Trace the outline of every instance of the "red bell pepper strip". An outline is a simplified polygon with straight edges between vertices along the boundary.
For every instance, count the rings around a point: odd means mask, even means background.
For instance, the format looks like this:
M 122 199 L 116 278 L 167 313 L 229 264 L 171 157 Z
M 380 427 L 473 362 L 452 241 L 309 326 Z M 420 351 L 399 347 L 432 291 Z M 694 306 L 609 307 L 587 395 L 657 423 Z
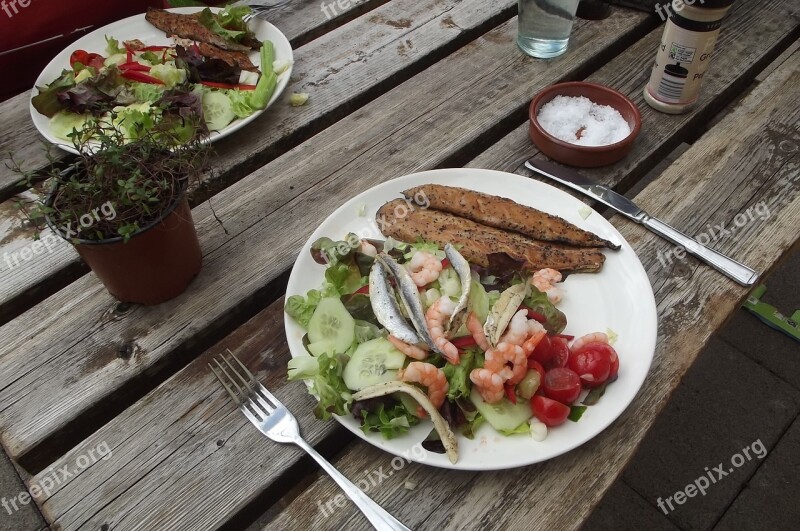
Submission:
M 533 319 L 543 324 L 547 322 L 546 316 L 524 305 L 520 305 L 519 309 L 525 309 L 528 313 L 528 318 Z
M 214 88 L 227 89 L 252 90 L 256 90 L 256 85 L 242 84 L 231 84 L 216 82 L 205 81 L 201 81 L 200 84 Z
M 517 404 L 515 390 L 515 385 L 509 384 L 505 384 L 504 387 L 506 396 L 508 399 L 512 404 Z
M 358 294 L 364 294 L 368 295 L 369 293 L 369 284 L 368 284 L 364 286 L 363 286 L 354 292 L 353 295 Z
M 451 340 L 451 343 L 458 348 L 461 349 L 477 345 L 476 341 L 473 337 L 468 335 Z
M 124 72 L 126 71 L 147 72 L 151 70 L 150 66 L 145 65 L 135 62 L 130 62 L 128 63 L 124 63 L 119 66 L 119 69 Z
M 129 70 L 130 71 L 122 71 L 121 76 L 127 79 L 144 83 L 163 85 L 166 83 L 159 79 L 142 72 Z

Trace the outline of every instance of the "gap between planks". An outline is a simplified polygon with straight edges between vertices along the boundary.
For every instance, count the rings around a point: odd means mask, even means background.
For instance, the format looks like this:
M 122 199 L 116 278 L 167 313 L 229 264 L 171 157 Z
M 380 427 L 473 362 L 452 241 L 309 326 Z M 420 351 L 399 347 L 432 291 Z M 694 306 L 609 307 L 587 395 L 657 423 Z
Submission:
M 291 85 L 282 97 L 265 115 L 240 132 L 215 144 L 218 154 L 212 161 L 212 172 L 204 177 L 204 186 L 190 192 L 190 202 L 195 206 L 269 161 L 282 152 L 296 146 L 359 108 L 379 95 L 406 80 L 512 16 L 516 4 L 514 0 L 487 3 L 480 0 L 423 0 L 395 0 L 298 50 Z M 52 252 L 43 253 L 12 267 L 15 262 L 0 260 L 0 273 L 7 279 L 0 287 L 0 324 L 5 323 L 83 275 L 87 270 L 70 244 L 57 238 Z M 8 201 L 0 207 L 0 226 L 6 225 L 0 234 L 0 256 L 16 257 L 32 243 L 33 228 L 26 226 Z M 307 106 L 295 108 L 287 104 L 291 91 L 309 91 L 312 99 Z M 42 234 L 47 237 L 53 233 L 47 228 Z
M 197 350 L 211 344 L 208 338 L 224 331 L 237 310 L 257 305 L 269 280 L 287 270 L 296 257 L 297 246 L 325 214 L 359 191 L 401 173 L 434 166 L 437 161 L 481 136 L 481 125 L 519 108 L 529 98 L 527 85 L 518 84 L 523 79 L 543 85 L 563 76 L 629 33 L 639 31 L 644 15 L 617 10 L 609 19 L 579 28 L 573 37 L 573 54 L 545 67 L 520 53 L 507 53 L 516 33 L 515 21 L 506 23 L 455 53 L 450 60 L 438 64 L 295 149 L 218 196 L 215 207 L 230 233 L 224 235 L 205 206 L 196 207 L 194 214 L 206 260 L 203 270 L 185 294 L 156 308 L 136 308 L 122 316 L 114 313 L 111 299 L 92 275 L 86 276 L 0 329 L 7 340 L 0 348 L 0 380 L 2 440 L 10 454 L 27 467 L 45 466 L 51 457 L 70 446 L 159 383 Z M 436 90 L 445 78 L 458 88 L 458 97 Z M 116 355 L 121 343 L 131 347 L 134 356 L 122 360 Z M 477 121 L 465 124 L 458 117 L 470 108 Z M 93 423 L 75 422 L 91 411 Z M 481 70 L 479 78 L 464 65 Z M 322 151 L 331 155 L 323 160 L 315 156 Z M 446 127 L 451 134 L 441 135 L 439 127 Z
M 775 156 L 769 146 L 781 140 L 773 135 L 764 140 L 759 128 L 767 121 L 769 130 L 785 130 L 785 125 L 793 123 L 799 112 L 796 101 L 792 116 L 776 110 L 768 121 L 758 112 L 765 107 L 781 109 L 782 103 L 789 99 L 787 88 L 798 81 L 795 67 L 794 78 L 776 76 L 744 103 L 744 107 L 720 125 L 719 136 L 729 140 L 730 147 L 720 149 L 720 142 L 708 138 L 695 146 L 656 182 L 637 197 L 644 207 L 662 204 L 665 193 L 669 196 L 672 215 L 666 221 L 682 221 L 697 228 L 710 221 L 731 220 L 758 197 L 777 192 L 776 216 L 769 218 L 769 227 L 759 226 L 741 233 L 742 238 L 728 243 L 726 250 L 760 268 L 775 262 L 780 254 L 794 242 L 797 233 L 791 230 L 800 218 L 800 203 L 797 199 L 799 186 L 797 172 L 787 165 L 792 161 L 797 168 L 797 155 L 791 153 Z M 538 465 L 537 470 L 565 465 L 580 474 L 589 475 L 588 481 L 600 481 L 605 490 L 635 449 L 624 443 L 632 432 L 641 438 L 649 425 L 647 420 L 652 420 L 693 360 L 699 349 L 680 341 L 680 330 L 690 323 L 706 323 L 709 328 L 700 328 L 704 341 L 720 326 L 726 315 L 720 308 L 733 309 L 747 293 L 707 267 L 691 262 L 685 267 L 668 270 L 658 267 L 657 253 L 670 249 L 669 245 L 640 228 L 615 217 L 615 222 L 640 253 L 657 288 L 660 312 L 663 317 L 658 357 L 644 390 L 649 393 L 655 385 L 661 394 L 657 405 L 641 397 L 617 423 L 584 447 L 546 465 Z M 474 474 L 433 471 L 417 465 L 407 465 L 411 478 L 426 484 L 412 494 L 402 489 L 401 478 L 388 485 L 390 492 L 380 491 L 376 499 L 400 516 L 417 509 L 420 498 L 430 506 L 444 498 L 444 512 L 448 509 L 446 500 L 463 505 L 462 498 L 466 497 L 481 510 L 503 496 L 488 497 L 475 491 L 477 484 L 469 478 Z M 131 408 L 130 412 L 112 421 L 60 460 L 57 465 L 70 463 L 87 448 L 129 426 L 136 425 L 136 419 L 148 419 L 148 405 L 166 410 L 173 418 L 181 418 L 187 413 L 170 407 L 170 399 L 187 401 L 187 411 L 197 414 L 187 389 L 202 388 L 209 376 L 198 375 L 199 360 L 171 378 L 163 386 Z M 80 476 L 58 490 L 50 500 L 42 500 L 51 518 L 74 511 L 83 511 L 81 519 L 95 508 L 98 493 L 84 494 L 94 490 L 98 482 L 127 494 L 125 483 L 136 482 L 136 478 L 124 477 L 116 472 L 120 467 L 137 468 L 130 461 L 110 463 L 111 469 L 100 468 Z M 311 490 L 290 505 L 292 513 L 273 525 L 283 529 L 280 523 L 297 525 L 302 529 L 313 527 L 309 519 L 316 500 L 326 500 L 337 494 L 327 479 L 320 479 Z M 146 518 L 148 512 L 164 516 L 156 507 L 138 507 L 139 503 L 177 505 L 168 500 L 135 492 L 134 499 L 115 499 L 115 507 L 107 507 L 107 516 L 98 515 L 91 523 L 99 525 L 112 520 L 116 514 L 135 510 Z M 231 478 L 225 456 L 216 454 L 223 462 L 214 467 L 208 462 L 205 473 L 224 483 L 214 483 L 207 478 L 206 490 L 195 488 L 196 495 L 225 491 L 233 496 L 255 496 L 253 492 L 244 494 L 229 482 L 241 482 L 240 475 Z M 281 340 L 274 349 L 246 360 L 251 367 L 265 366 L 265 371 L 257 375 L 271 387 L 281 385 L 280 374 L 284 368 L 271 365 L 276 358 L 285 362 L 285 344 Z M 375 463 L 385 463 L 387 455 L 358 442 L 338 463 L 352 480 L 358 481 L 365 457 L 373 458 Z M 608 452 L 617 447 L 625 448 L 625 456 L 610 455 L 608 460 L 616 468 L 598 480 L 598 473 L 579 464 L 591 460 L 594 452 Z M 137 444 L 119 436 L 128 447 L 124 454 L 142 460 L 133 450 L 142 446 L 149 452 L 160 450 L 151 447 L 161 434 L 152 432 L 139 433 Z M 337 514 L 346 522 L 328 521 L 331 526 L 364 525 L 352 508 L 344 508 Z M 485 481 L 499 489 L 508 482 L 508 475 L 530 474 L 528 469 L 484 476 Z M 754 146 L 762 159 L 752 161 L 732 179 L 728 178 L 731 167 L 739 167 L 738 158 L 748 156 Z M 267 326 L 276 332 L 272 337 L 282 337 L 281 304 L 275 303 L 273 317 Z M 740 192 L 726 208 L 716 193 L 720 185 Z M 600 497 L 595 493 L 585 493 L 591 487 L 581 487 L 589 506 L 578 504 L 584 517 Z M 253 341 L 263 341 L 265 336 L 258 321 L 256 327 L 238 336 L 241 342 L 248 336 Z M 568 478 L 550 495 L 559 496 L 567 489 L 583 483 Z M 566 519 L 558 522 L 562 526 L 573 527 L 575 516 L 566 507 L 558 517 Z M 547 499 L 547 487 L 541 487 L 541 496 L 509 492 L 521 499 Z M 299 383 L 288 391 L 298 400 L 307 395 Z M 437 514 L 430 526 L 454 524 L 442 514 Z M 462 526 L 479 520 L 476 515 L 457 515 Z M 664 341 L 677 342 L 675 360 L 662 354 L 673 346 Z M 236 352 L 256 350 L 232 341 L 230 345 Z M 214 433 L 194 433 L 197 438 L 214 441 Z M 497 506 L 491 508 L 502 518 L 514 518 Z M 308 429 L 323 429 L 330 424 L 315 422 Z M 413 513 L 406 521 L 423 520 L 425 515 Z M 463 485 L 456 494 L 446 491 L 454 484 Z M 731 141 L 737 134 L 755 143 Z M 251 446 L 259 440 L 255 435 L 253 441 L 239 441 L 242 446 Z M 172 484 L 169 490 L 183 494 L 181 485 Z M 158 474 L 158 481 L 171 476 L 166 469 Z M 291 407 L 299 415 L 307 414 L 307 410 Z M 769 241 L 758 235 L 764 232 L 772 235 Z M 169 518 L 178 523 L 180 515 L 170 514 Z M 722 182 L 705 177 L 712 174 L 717 176 Z M 194 515 L 194 507 L 183 507 L 188 512 Z M 196 444 L 194 452 L 202 450 L 202 444 Z M 207 501 L 190 498 L 195 504 Z M 245 454 L 253 458 L 251 447 Z M 768 188 L 765 183 L 775 184 L 774 189 Z M 518 481 L 517 485 L 525 485 L 531 482 Z M 170 417 L 162 422 L 172 425 Z M 521 514 L 515 522 L 505 522 L 520 524 Z M 300 407 L 310 407 L 308 400 Z M 203 520 L 204 525 L 217 520 Z M 703 195 L 712 197 L 698 200 Z

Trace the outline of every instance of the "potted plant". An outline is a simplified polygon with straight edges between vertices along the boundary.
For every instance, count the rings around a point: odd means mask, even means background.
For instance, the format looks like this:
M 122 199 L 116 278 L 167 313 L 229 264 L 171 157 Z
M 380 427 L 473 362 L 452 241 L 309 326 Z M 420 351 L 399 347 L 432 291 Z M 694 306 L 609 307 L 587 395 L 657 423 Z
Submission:
M 90 125 L 79 134 L 82 139 L 92 138 L 91 143 L 80 144 L 77 131 L 71 136 L 80 154 L 76 162 L 65 170 L 52 169 L 48 175 L 51 184 L 49 194 L 32 204 L 21 205 L 25 216 L 40 230 L 46 226 L 71 243 L 112 295 L 120 301 L 150 305 L 162 303 L 182 293 L 201 268 L 202 256 L 186 194 L 189 181 L 198 176 L 206 161 L 209 148 L 199 138 L 182 143 L 171 142 L 160 132 L 143 133 L 133 140 L 112 121 Z M 33 176 L 23 173 L 30 185 Z

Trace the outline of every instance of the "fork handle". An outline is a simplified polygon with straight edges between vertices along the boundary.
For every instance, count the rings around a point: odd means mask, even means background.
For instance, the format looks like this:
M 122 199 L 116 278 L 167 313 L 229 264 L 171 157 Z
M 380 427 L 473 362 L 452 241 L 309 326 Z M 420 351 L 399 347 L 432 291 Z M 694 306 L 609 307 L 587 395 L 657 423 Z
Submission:
M 411 531 L 370 498 L 366 494 L 343 475 L 310 445 L 301 438 L 297 438 L 294 442 L 309 454 L 331 477 L 362 512 L 377 531 Z

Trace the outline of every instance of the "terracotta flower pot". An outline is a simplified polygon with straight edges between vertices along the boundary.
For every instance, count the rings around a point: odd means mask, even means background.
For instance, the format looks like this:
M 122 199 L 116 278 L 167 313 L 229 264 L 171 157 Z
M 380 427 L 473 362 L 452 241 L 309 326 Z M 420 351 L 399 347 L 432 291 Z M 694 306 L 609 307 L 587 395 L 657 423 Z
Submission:
M 126 243 L 120 237 L 99 241 L 83 240 L 71 241 L 79 254 L 103 283 L 109 292 L 120 301 L 148 305 L 160 304 L 181 294 L 201 269 L 202 255 L 187 198 L 183 197 L 159 219 L 135 234 Z

